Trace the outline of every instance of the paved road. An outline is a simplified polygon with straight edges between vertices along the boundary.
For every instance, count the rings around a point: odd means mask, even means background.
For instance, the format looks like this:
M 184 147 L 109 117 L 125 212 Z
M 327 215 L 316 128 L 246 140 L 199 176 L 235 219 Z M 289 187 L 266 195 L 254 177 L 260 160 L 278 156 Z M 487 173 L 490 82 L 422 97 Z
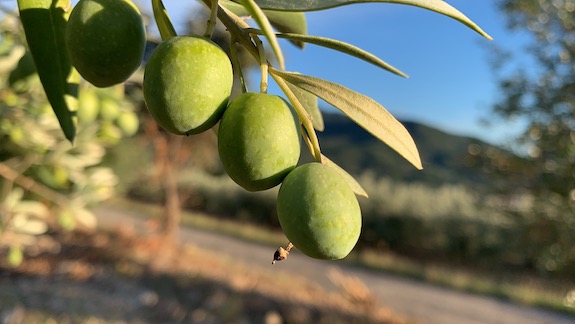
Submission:
M 575 324 L 575 318 L 544 310 L 531 308 L 506 302 L 493 298 L 455 291 L 425 283 L 392 275 L 326 261 L 321 261 L 309 258 L 294 250 L 290 255 L 289 260 L 274 265 L 282 270 L 298 273 L 314 281 L 328 290 L 337 290 L 327 277 L 328 270 L 336 267 L 345 274 L 359 277 L 370 289 L 382 303 L 399 313 L 429 323 L 452 324 L 499 323 L 522 324 Z M 270 268 L 274 247 L 261 245 L 234 238 L 190 228 L 183 228 L 180 235 L 183 243 L 192 243 L 204 249 L 227 256 L 233 250 L 235 260 L 240 260 L 253 267 Z M 134 226 L 143 226 L 142 218 L 121 210 L 108 207 L 99 207 L 95 211 L 101 225 L 105 226 L 129 223 Z

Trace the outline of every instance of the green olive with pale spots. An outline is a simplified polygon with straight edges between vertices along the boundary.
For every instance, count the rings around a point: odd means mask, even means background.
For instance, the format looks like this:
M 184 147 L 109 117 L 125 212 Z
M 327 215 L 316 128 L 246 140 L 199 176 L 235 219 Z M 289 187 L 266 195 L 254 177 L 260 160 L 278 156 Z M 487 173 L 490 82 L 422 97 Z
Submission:
M 282 230 L 286 236 L 298 250 L 313 258 L 329 260 L 341 259 L 347 256 L 356 244 L 360 236 L 362 219 L 359 204 L 355 195 L 351 188 L 339 174 L 329 166 L 314 162 L 299 166 L 287 175 L 280 188 L 277 200 L 277 213 Z
M 196 36 L 176 36 L 162 43 L 154 50 L 145 68 L 143 88 L 145 102 L 150 113 L 159 125 L 167 131 L 177 134 L 198 134 L 212 127 L 219 121 L 228 102 L 233 82 L 233 72 L 231 63 L 225 52 L 217 45 L 208 39 Z
M 142 18 L 136 6 L 130 0 L 80 0 L 71 12 L 66 29 L 66 42 L 71 62 L 83 78 L 97 87 L 107 87 L 124 82 L 131 76 L 140 65 L 143 59 L 146 41 L 145 30 Z
M 300 154 L 300 144 L 299 127 L 289 106 L 282 98 L 273 95 L 260 93 L 245 93 L 232 100 L 225 112 L 220 123 L 218 134 L 218 150 L 221 162 L 227 174 L 238 184 L 249 191 L 259 191 L 268 189 L 280 184 L 283 179 L 297 164 Z

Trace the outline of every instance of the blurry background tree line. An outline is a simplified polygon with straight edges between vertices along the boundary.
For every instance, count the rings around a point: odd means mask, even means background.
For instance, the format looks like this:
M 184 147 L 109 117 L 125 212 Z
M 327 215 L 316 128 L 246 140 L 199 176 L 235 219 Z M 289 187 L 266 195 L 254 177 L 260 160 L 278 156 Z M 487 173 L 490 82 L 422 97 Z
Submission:
M 515 142 L 528 153 L 522 157 L 493 154 L 487 158 L 498 188 L 507 198 L 505 210 L 518 221 L 522 235 L 515 243 L 526 250 L 522 258 L 524 263 L 551 271 L 559 271 L 572 276 L 575 272 L 575 60 L 575 0 L 518 1 L 499 0 L 498 4 L 506 15 L 509 29 L 529 34 L 529 44 L 524 50 L 530 60 L 529 66 L 513 67 L 514 60 L 512 55 L 500 55 L 505 52 L 495 51 L 500 56 L 494 58 L 494 71 L 504 71 L 498 77 L 499 81 L 500 99 L 493 109 L 494 116 L 502 117 L 503 121 L 520 118 L 528 125 Z M 517 197 L 528 196 L 531 202 L 528 209 L 522 213 L 513 209 Z
M 380 150 L 363 141 L 355 129 L 343 124 L 334 127 L 338 132 L 319 134 L 323 147 L 341 165 L 358 176 L 371 199 L 360 199 L 364 217 L 364 229 L 358 247 L 409 255 L 423 260 L 442 261 L 492 270 L 524 270 L 575 280 L 575 66 L 573 59 L 575 48 L 575 2 L 571 0 L 496 0 L 506 14 L 510 28 L 528 32 L 532 42 L 527 50 L 533 65 L 515 70 L 499 68 L 513 65 L 513 58 L 505 55 L 494 57 L 494 71 L 508 71 L 498 76 L 502 96 L 493 110 L 492 123 L 515 117 L 525 119 L 529 125 L 516 142 L 525 154 L 515 154 L 472 139 L 449 136 L 414 123 L 409 127 L 428 165 L 443 167 L 439 173 L 418 178 L 408 173 L 403 179 L 391 176 L 399 174 L 392 163 L 383 167 L 378 161 L 393 160 L 391 151 L 381 160 L 377 155 Z M 165 234 L 173 239 L 177 234 L 179 207 L 278 229 L 274 200 L 277 188 L 261 193 L 248 193 L 226 178 L 218 162 L 214 134 L 209 133 L 189 138 L 171 136 L 158 129 L 145 110 L 137 77 L 124 87 L 85 90 L 79 101 L 79 135 L 73 146 L 59 139 L 58 124 L 45 99 L 24 45 L 22 33 L 15 17 L 7 16 L 2 20 L 0 46 L 0 137 L 0 246 L 17 265 L 24 249 L 50 229 L 70 229 L 76 226 L 93 227 L 95 221 L 88 208 L 114 195 L 165 204 Z M 326 115 L 326 123 L 339 121 L 336 115 Z M 227 50 L 226 39 L 215 38 Z M 440 146 L 458 149 L 440 151 Z

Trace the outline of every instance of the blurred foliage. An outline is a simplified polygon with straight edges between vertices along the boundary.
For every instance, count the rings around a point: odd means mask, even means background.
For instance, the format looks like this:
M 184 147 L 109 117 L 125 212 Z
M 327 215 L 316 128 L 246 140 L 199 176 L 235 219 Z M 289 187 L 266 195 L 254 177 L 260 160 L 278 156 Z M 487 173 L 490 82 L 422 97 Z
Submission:
M 420 182 L 404 182 L 375 176 L 374 172 L 366 172 L 357 178 L 370 195 L 370 199 L 360 199 L 364 223 L 358 247 L 376 250 L 382 252 L 389 251 L 429 261 L 442 261 L 497 271 L 501 270 L 538 271 L 551 274 L 550 269 L 526 263 L 526 259 L 533 258 L 533 252 L 538 243 L 526 241 L 530 231 L 529 213 L 534 200 L 527 195 L 515 201 L 515 216 L 504 212 L 499 208 L 505 203 L 499 195 L 483 196 L 461 184 L 432 185 Z M 224 175 L 211 173 L 197 168 L 187 168 L 178 175 L 180 193 L 183 207 L 189 210 L 206 212 L 213 216 L 279 230 L 275 208 L 275 199 L 278 187 L 266 191 L 253 193 L 245 191 Z M 162 202 L 165 198 L 160 187 L 153 182 L 150 175 L 141 175 L 140 179 L 132 184 L 128 194 L 131 198 L 149 202 Z
M 22 261 L 22 249 L 35 243 L 35 238 L 45 233 L 51 228 L 69 229 L 79 226 L 92 229 L 97 221 L 88 207 L 112 196 L 118 180 L 112 169 L 100 166 L 107 148 L 116 143 L 122 138 L 136 133 L 139 122 L 131 104 L 124 100 L 123 88 L 96 89 L 84 83 L 77 105 L 78 132 L 73 145 L 64 139 L 57 120 L 46 98 L 25 45 L 22 31 L 17 17 L 7 16 L 0 21 L 0 217 L 0 250 L 9 250 L 8 257 L 11 264 L 16 265 Z
M 522 54 L 529 58 L 529 65 L 518 66 L 511 53 L 505 53 L 507 49 L 494 51 L 494 69 L 498 75 L 501 95 L 493 110 L 495 114 L 505 120 L 521 119 L 528 125 L 516 140 L 516 146 L 526 153 L 521 158 L 495 151 L 483 156 L 486 168 L 490 171 L 502 194 L 506 195 L 507 204 L 503 206 L 513 217 L 520 218 L 521 236 L 514 236 L 514 241 L 525 250 L 524 262 L 545 271 L 569 274 L 572 278 L 575 273 L 575 54 L 575 0 L 524 0 L 520 1 L 499 0 L 500 9 L 506 15 L 509 28 L 528 35 L 528 44 Z M 525 194 L 534 198 L 526 217 L 514 211 L 513 203 Z

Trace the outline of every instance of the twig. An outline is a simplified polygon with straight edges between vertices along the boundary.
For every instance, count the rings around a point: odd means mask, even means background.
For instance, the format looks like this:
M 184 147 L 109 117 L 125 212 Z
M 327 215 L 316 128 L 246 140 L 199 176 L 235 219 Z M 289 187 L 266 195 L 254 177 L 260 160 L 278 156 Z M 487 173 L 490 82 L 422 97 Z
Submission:
M 45 186 L 31 178 L 25 176 L 19 173 L 5 164 L 0 162 L 0 176 L 19 185 L 24 189 L 35 193 L 61 206 L 65 206 L 68 202 L 68 199 L 63 195 Z
M 210 11 L 210 15 L 207 23 L 206 30 L 204 34 L 204 37 L 209 38 L 211 38 L 214 28 L 216 24 L 216 18 L 218 10 L 218 0 L 211 0 Z

